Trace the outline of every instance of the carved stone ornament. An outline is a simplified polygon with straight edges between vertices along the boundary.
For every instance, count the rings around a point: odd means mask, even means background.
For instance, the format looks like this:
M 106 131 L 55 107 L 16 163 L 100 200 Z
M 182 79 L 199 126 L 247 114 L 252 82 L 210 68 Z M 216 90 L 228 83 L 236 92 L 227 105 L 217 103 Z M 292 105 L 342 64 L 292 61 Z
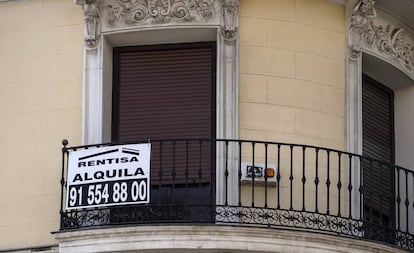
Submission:
M 373 26 L 363 38 L 364 39 L 364 43 L 367 47 L 378 51 L 382 54 L 390 57 L 396 62 L 401 65 L 411 73 L 414 69 L 414 54 L 413 45 L 406 41 L 404 30 L 400 28 L 393 28 L 389 25 L 385 28 L 381 26 Z
M 358 1 L 353 9 L 352 14 L 350 20 L 350 32 L 351 32 L 350 36 L 351 58 L 356 59 L 360 54 L 363 46 L 362 44 L 363 40 L 363 36 L 367 33 L 370 28 L 371 24 L 371 20 L 375 18 L 377 15 L 374 5 L 376 3 L 372 0 L 358 0 Z
M 414 75 L 414 45 L 411 40 L 408 39 L 403 29 L 395 27 L 391 25 L 384 26 L 375 24 L 374 21 L 377 15 L 374 6 L 374 2 L 371 0 L 360 0 L 355 6 L 350 22 L 350 40 L 351 58 L 356 59 L 358 58 L 363 48 L 372 51 L 392 60 L 394 62 L 409 72 Z
M 232 1 L 227 0 L 223 5 L 223 18 L 224 20 L 222 28 L 222 35 L 225 39 L 229 40 L 233 40 L 236 38 L 237 28 L 237 17 L 238 5 L 238 1 Z
M 106 6 L 108 13 L 106 17 L 106 24 L 110 27 L 121 25 L 148 24 L 159 24 L 173 22 L 181 23 L 186 22 L 205 22 L 215 17 L 216 13 L 215 4 L 214 6 L 215 0 L 116 0 Z
M 84 16 L 84 35 L 85 47 L 90 50 L 94 49 L 98 46 L 99 42 L 100 35 L 99 16 L 100 13 L 99 8 L 99 0 L 76 0 L 76 3 L 83 6 Z

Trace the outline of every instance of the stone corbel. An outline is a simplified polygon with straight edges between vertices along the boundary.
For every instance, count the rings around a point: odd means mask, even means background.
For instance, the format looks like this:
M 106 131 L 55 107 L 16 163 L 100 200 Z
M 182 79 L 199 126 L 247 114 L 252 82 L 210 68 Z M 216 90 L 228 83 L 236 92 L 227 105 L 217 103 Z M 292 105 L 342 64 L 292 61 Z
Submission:
M 358 1 L 353 8 L 352 13 L 350 19 L 350 29 L 349 44 L 351 51 L 350 55 L 351 59 L 357 59 L 361 53 L 363 46 L 363 38 L 365 34 L 369 31 L 372 24 L 372 20 L 376 18 L 377 14 L 375 8 L 375 2 L 372 0 L 358 0 Z
M 222 35 L 225 40 L 229 40 L 231 41 L 236 39 L 238 27 L 238 22 L 237 18 L 238 16 L 237 12 L 238 12 L 239 1 L 237 0 L 224 0 L 223 3 L 223 7 L 222 11 L 223 15 L 223 20 L 221 29 L 222 31 Z
M 84 15 L 84 40 L 86 49 L 91 50 L 96 49 L 99 43 L 100 38 L 100 34 L 99 13 L 100 15 L 99 6 L 99 0 L 75 0 L 75 3 L 83 7 Z

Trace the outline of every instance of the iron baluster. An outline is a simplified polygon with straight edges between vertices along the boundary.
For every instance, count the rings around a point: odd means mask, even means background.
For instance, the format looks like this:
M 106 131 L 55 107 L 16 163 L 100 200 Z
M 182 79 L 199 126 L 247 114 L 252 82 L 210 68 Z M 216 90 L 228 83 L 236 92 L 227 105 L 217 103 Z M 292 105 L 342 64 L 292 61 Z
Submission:
M 290 182 L 290 210 L 293 210 L 293 182 L 294 178 L 293 173 L 293 145 L 290 145 L 290 174 L 289 178 Z
M 348 155 L 349 163 L 349 179 L 348 190 L 349 204 L 349 208 L 348 213 L 349 211 L 348 217 L 351 218 L 352 218 L 352 188 L 353 190 L 352 181 L 352 154 L 350 154 Z
M 319 148 L 316 148 L 315 151 L 315 178 L 314 182 L 315 186 L 315 212 L 318 213 L 318 186 L 319 182 L 318 171 L 318 162 L 319 152 Z
M 372 187 L 365 187 L 367 188 L 366 193 L 367 198 L 366 199 L 368 210 L 369 214 L 364 215 L 367 216 L 364 218 L 372 219 L 372 209 L 370 203 L 371 205 L 371 200 L 373 200 L 373 194 Z M 369 180 L 372 180 L 373 174 L 373 169 L 374 171 L 373 165 L 374 163 L 372 159 L 370 157 L 369 159 Z
M 359 220 L 362 221 L 364 216 L 363 213 L 363 204 L 364 206 L 363 199 L 363 194 L 364 190 L 363 185 L 363 175 L 364 171 L 363 162 L 363 158 L 361 157 L 359 157 L 360 165 L 360 169 L 359 186 L 359 201 L 360 205 L 359 216 Z
M 210 202 L 212 206 L 214 206 L 216 201 L 215 200 L 215 185 L 217 184 L 213 183 L 216 181 L 216 169 L 215 171 L 216 165 L 216 142 L 212 140 L 210 140 L 211 154 L 211 158 L 210 158 L 212 163 L 210 167 L 211 182 L 210 189 Z M 212 213 L 211 215 L 213 215 Z
M 341 190 L 342 186 L 341 179 L 341 161 L 342 153 L 339 152 L 338 155 L 338 181 L 337 185 L 338 191 L 338 217 L 341 217 Z
M 240 140 L 238 143 L 239 148 L 238 161 L 239 165 L 238 163 L 238 203 L 240 207 L 242 205 L 241 200 L 241 188 L 242 170 L 241 162 L 242 156 L 242 143 Z
M 172 186 L 172 203 L 175 204 L 175 196 L 176 178 L 176 146 L 176 142 L 174 139 L 173 144 L 173 151 L 172 149 L 173 155 L 173 160 L 172 177 L 172 181 L 173 179 Z
M 412 186 L 413 190 L 413 196 L 412 194 L 413 198 L 414 198 L 414 173 L 412 173 L 413 181 L 412 180 L 413 184 Z M 414 212 L 414 199 L 413 200 L 413 205 L 412 203 L 413 210 Z
M 397 215 L 398 219 L 396 220 L 398 221 L 397 228 L 399 230 L 401 229 L 400 224 L 400 218 L 401 214 L 400 209 L 401 198 L 400 193 L 400 169 L 401 168 L 397 167 Z
M 326 182 L 327 190 L 327 209 L 326 213 L 329 214 L 330 214 L 330 209 L 329 211 L 330 205 L 329 201 L 330 199 L 330 183 L 331 185 L 330 178 L 330 152 L 331 151 L 327 150 L 327 178 Z
M 186 149 L 185 172 L 185 177 L 186 193 L 187 198 L 188 196 L 188 190 L 189 186 L 188 188 L 189 171 L 189 142 L 187 139 L 185 143 L 186 145 Z
M 252 201 L 251 206 L 252 207 L 256 206 L 255 205 L 254 201 L 255 197 L 254 194 L 255 196 L 255 142 L 252 142 L 252 173 L 251 196 Z
M 276 177 L 277 183 L 277 209 L 280 209 L 280 182 L 281 178 L 280 169 L 280 154 L 281 144 L 277 144 L 277 179 Z
M 225 141 L 225 173 L 225 204 L 227 207 L 228 203 L 228 178 L 229 174 L 228 165 L 228 141 Z
M 67 152 L 67 148 L 68 142 L 65 138 L 62 142 L 63 147 L 62 148 L 62 167 L 60 184 L 61 186 L 60 207 L 60 229 L 64 228 L 62 223 L 64 219 L 63 204 L 64 195 L 65 187 L 65 157 Z
M 382 168 L 382 166 L 386 165 L 386 164 L 379 162 L 378 164 L 380 172 L 380 178 L 384 178 L 384 172 Z M 379 221 L 380 225 L 384 225 L 383 220 L 384 213 L 382 212 L 380 212 L 380 219 Z M 382 193 L 376 193 L 379 194 L 380 203 L 383 203 L 383 199 L 384 193 L 380 192 Z M 388 201 L 386 202 L 391 203 L 391 201 Z
M 409 232 L 409 214 L 408 216 L 409 210 L 409 206 L 408 189 L 408 170 L 405 170 L 406 177 L 405 184 L 405 191 L 406 189 L 405 193 L 406 197 L 405 203 L 406 207 L 406 232 Z
M 199 168 L 198 172 L 199 180 L 199 191 L 201 197 L 202 195 L 202 146 L 203 142 L 204 141 L 200 140 L 199 144 Z M 201 206 L 202 200 L 202 198 L 199 198 L 199 203 Z
M 268 163 L 268 145 L 269 144 L 265 143 L 265 163 L 264 172 L 265 190 L 265 202 L 264 207 L 267 208 L 268 208 L 268 177 L 267 173 Z
M 158 191 L 159 196 L 158 200 L 158 204 L 161 204 L 162 192 L 162 186 L 163 168 L 163 141 L 160 141 L 160 147 L 159 168 L 159 180 Z
M 306 148 L 304 145 L 302 148 L 302 211 L 304 211 L 306 210 L 305 205 L 305 192 L 306 178 L 305 171 L 306 163 L 305 158 Z

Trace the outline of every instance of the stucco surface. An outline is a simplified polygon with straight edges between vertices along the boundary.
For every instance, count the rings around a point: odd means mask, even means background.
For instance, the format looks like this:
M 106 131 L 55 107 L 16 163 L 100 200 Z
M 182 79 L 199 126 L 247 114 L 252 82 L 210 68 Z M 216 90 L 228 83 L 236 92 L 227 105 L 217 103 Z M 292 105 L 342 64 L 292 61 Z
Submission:
M 66 137 L 73 144 L 80 144 L 81 134 L 82 102 L 83 24 L 82 10 L 70 0 L 33 0 L 29 1 L 0 2 L 0 160 L 0 250 L 57 244 L 49 232 L 59 229 L 60 188 L 59 184 L 61 169 L 60 141 Z
M 240 78 L 240 92 L 239 96 L 240 104 L 240 138 L 245 139 L 254 139 L 309 144 L 334 148 L 343 150 L 345 146 L 345 129 L 344 125 L 345 107 L 345 6 L 330 1 L 318 0 L 262 0 L 258 1 L 240 0 Z

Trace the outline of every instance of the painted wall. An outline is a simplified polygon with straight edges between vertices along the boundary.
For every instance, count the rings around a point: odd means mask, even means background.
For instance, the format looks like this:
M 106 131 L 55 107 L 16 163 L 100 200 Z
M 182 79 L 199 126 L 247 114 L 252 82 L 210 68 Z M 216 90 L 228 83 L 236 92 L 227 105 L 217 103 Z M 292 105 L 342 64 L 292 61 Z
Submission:
M 325 0 L 241 0 L 240 5 L 240 116 L 240 137 L 246 139 L 267 140 L 308 144 L 337 148 L 343 151 L 345 144 L 345 125 L 344 121 L 345 95 L 345 6 Z
M 401 88 L 394 90 L 395 100 L 395 149 L 395 163 L 399 165 L 410 169 L 414 168 L 414 160 L 413 153 L 414 137 L 413 130 L 412 126 L 414 125 L 414 108 L 413 104 L 414 92 L 414 87 L 412 86 Z
M 414 146 L 414 136 L 413 132 L 414 120 L 414 81 L 412 81 L 410 86 L 405 87 L 394 90 L 394 106 L 395 128 L 395 163 L 398 165 L 413 171 L 414 169 L 414 158 L 413 154 Z M 396 177 L 400 179 L 400 185 L 401 189 L 400 194 L 401 199 L 405 200 L 407 197 L 411 203 L 414 199 L 413 192 L 410 185 L 407 192 L 406 189 L 406 183 L 405 185 L 407 175 L 401 170 L 398 176 Z M 406 229 L 406 209 L 401 208 L 402 215 L 401 219 L 402 229 Z M 410 221 L 408 224 L 410 232 L 414 230 L 414 222 Z M 408 213 L 409 217 L 414 217 L 414 211 L 411 207 Z M 413 179 L 412 175 L 408 175 L 407 183 Z M 406 194 L 408 191 L 408 196 Z
M 80 144 L 81 139 L 82 99 L 82 76 L 83 54 L 82 47 L 83 23 L 82 10 L 70 0 L 32 0 L 0 3 L 0 161 L 0 250 L 56 244 L 50 232 L 58 230 L 59 226 L 60 187 L 59 182 L 61 170 L 61 139 L 68 138 L 71 145 Z
M 314 145 L 344 150 L 345 146 L 345 35 L 346 23 L 345 6 L 324 0 L 240 0 L 240 76 L 239 89 L 240 113 L 239 122 L 241 139 L 263 140 Z M 288 179 L 291 166 L 289 149 L 281 150 L 280 166 L 281 178 L 281 208 L 289 208 L 290 183 Z M 302 150 L 295 150 L 293 156 L 293 175 L 296 179 L 293 184 L 293 208 L 300 209 L 302 205 Z M 306 185 L 306 207 L 311 210 L 315 208 L 315 186 L 313 182 L 315 175 L 315 158 L 312 150 L 308 150 L 309 155 L 306 159 L 306 177 L 308 181 Z M 322 162 L 319 165 L 321 187 L 319 187 L 319 211 L 326 210 L 326 163 Z M 243 204 L 251 204 L 252 188 L 249 184 L 242 188 Z M 338 192 L 332 187 L 330 197 L 331 204 L 330 211 L 338 212 Z M 255 188 L 255 204 L 263 205 L 265 193 L 264 186 Z M 270 187 L 267 191 L 270 206 L 276 206 L 276 187 Z M 337 169 L 337 157 L 332 155 L 330 169 L 332 175 Z M 338 182 L 337 171 L 330 179 L 334 186 Z M 243 159 L 248 162 L 251 157 L 251 151 L 246 151 Z M 268 162 L 276 164 L 274 152 Z M 341 170 L 341 181 L 345 182 L 347 177 Z M 326 161 L 326 153 L 319 156 L 320 161 Z M 345 207 L 345 201 L 341 201 L 341 208 Z
M 0 145 L 1 162 L 0 171 L 0 250 L 8 249 L 56 244 L 50 233 L 59 229 L 59 180 L 61 171 L 60 164 L 60 139 L 67 138 L 72 146 L 81 143 L 82 93 L 82 46 L 83 24 L 82 10 L 70 0 L 32 0 L 0 3 L 0 137 L 2 141 Z M 240 0 L 240 138 L 303 143 L 344 149 L 345 137 L 344 123 L 345 53 L 345 7 L 325 0 Z

